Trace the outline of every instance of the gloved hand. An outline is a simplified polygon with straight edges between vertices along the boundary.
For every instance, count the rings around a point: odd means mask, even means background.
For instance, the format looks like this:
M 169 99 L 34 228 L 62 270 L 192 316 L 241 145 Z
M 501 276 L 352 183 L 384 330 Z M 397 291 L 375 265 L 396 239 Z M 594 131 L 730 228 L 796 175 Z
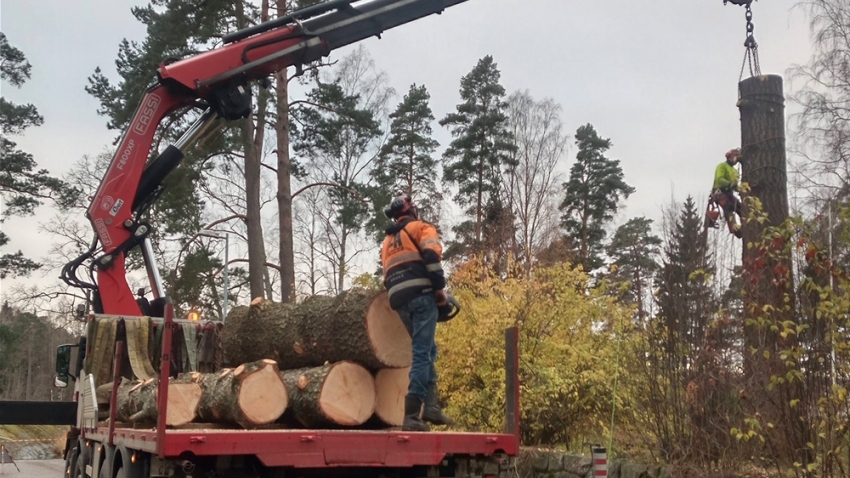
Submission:
M 442 289 L 435 292 L 436 300 L 438 306 L 443 306 L 447 304 L 448 299 L 445 290 Z

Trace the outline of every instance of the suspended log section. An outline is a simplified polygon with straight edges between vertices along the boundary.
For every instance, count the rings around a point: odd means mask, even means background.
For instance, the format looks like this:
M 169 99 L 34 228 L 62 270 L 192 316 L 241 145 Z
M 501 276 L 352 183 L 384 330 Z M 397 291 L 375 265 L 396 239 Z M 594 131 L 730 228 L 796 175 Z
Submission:
M 321 366 L 326 363 L 353 361 L 371 370 L 411 366 L 412 355 L 411 339 L 397 313 L 391 309 L 386 292 L 352 289 L 336 297 L 313 297 L 297 305 L 283 304 L 257 299 L 248 307 L 236 307 L 228 315 L 222 334 L 222 348 L 227 364 L 236 364 L 265 359 L 274 359 L 282 370 Z

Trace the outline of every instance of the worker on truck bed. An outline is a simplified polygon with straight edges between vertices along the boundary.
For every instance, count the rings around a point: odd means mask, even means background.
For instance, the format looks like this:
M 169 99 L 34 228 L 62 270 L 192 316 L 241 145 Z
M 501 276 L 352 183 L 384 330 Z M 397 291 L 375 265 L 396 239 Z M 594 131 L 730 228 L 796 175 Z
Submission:
M 447 295 L 444 289 L 446 282 L 441 264 L 442 256 L 442 246 L 436 227 L 420 219 L 416 206 L 408 195 L 404 194 L 395 198 L 383 212 L 394 222 L 387 230 L 381 251 L 381 258 L 384 275 L 384 284 L 387 289 L 391 306 L 400 316 L 412 338 L 412 362 L 408 392 L 405 401 L 404 431 L 430 431 L 426 421 L 436 424 L 452 424 L 453 420 L 443 414 L 438 401 L 436 368 L 437 350 L 435 335 L 438 318 L 438 306 L 446 305 Z
M 731 150 L 726 153 L 726 161 L 719 164 L 716 168 L 712 194 L 713 200 L 722 208 L 724 217 L 727 222 L 730 231 L 737 237 L 741 238 L 741 227 L 735 219 L 735 215 L 741 215 L 741 201 L 734 195 L 738 188 L 738 172 L 735 166 L 741 160 L 741 150 L 737 148 Z

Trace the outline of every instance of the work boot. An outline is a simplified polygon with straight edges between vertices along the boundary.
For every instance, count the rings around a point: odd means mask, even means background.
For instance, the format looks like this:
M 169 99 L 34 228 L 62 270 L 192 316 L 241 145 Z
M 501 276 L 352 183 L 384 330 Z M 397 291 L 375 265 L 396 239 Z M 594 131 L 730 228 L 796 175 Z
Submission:
M 431 384 L 428 388 L 422 420 L 438 425 L 450 425 L 454 424 L 454 420 L 444 414 L 443 413 L 439 405 L 438 396 L 438 392 L 436 384 Z
M 404 431 L 421 431 L 425 432 L 430 431 L 430 427 L 420 419 L 423 403 L 421 399 L 411 395 L 407 395 L 405 398 L 405 414 L 402 429 Z

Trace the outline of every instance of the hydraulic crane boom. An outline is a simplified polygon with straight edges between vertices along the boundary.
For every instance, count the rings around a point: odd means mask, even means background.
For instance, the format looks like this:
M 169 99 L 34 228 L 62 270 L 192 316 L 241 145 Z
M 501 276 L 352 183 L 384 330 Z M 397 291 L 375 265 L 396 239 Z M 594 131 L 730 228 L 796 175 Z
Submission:
M 136 246 L 141 248 L 155 300 L 164 300 L 165 294 L 149 237 L 152 227 L 139 219 L 160 192 L 163 179 L 180 164 L 186 151 L 219 118 L 230 120 L 244 118 L 251 114 L 251 82 L 264 79 L 288 66 L 301 66 L 319 59 L 336 49 L 380 34 L 384 31 L 443 10 L 467 0 L 332 0 L 225 36 L 223 47 L 177 61 L 162 63 L 157 71 L 159 82 L 147 90 L 86 213 L 96 233 L 90 250 L 65 266 L 61 276 L 68 284 L 94 290 L 94 308 L 97 313 L 124 315 L 143 315 L 126 280 L 125 254 Z M 177 142 L 163 150 L 155 160 L 147 163 L 156 130 L 166 115 L 178 109 L 199 104 L 205 108 L 203 115 Z M 90 270 L 92 282 L 80 280 L 75 269 L 94 257 Z M 95 257 L 98 244 L 102 247 L 102 255 Z

